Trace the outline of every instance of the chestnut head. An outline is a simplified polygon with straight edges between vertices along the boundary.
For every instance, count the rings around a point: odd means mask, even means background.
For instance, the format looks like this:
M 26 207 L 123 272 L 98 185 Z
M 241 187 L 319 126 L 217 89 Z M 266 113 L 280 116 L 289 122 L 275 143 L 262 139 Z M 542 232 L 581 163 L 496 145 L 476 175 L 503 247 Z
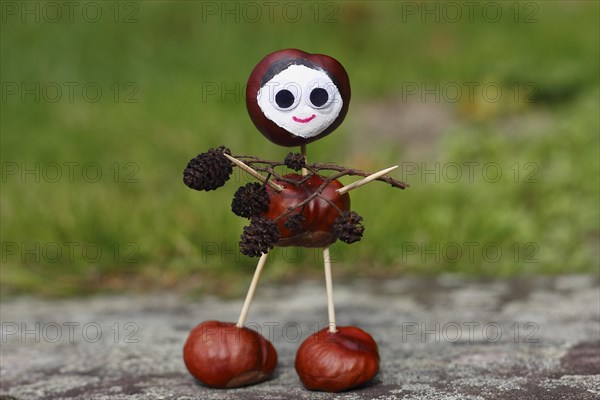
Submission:
M 350 86 L 348 76 L 342 65 L 332 57 L 319 54 L 311 54 L 295 49 L 285 49 L 267 55 L 254 69 L 249 78 L 246 89 L 246 103 L 249 114 L 257 129 L 267 138 L 275 144 L 288 147 L 308 144 L 331 133 L 341 124 L 347 113 L 350 100 Z

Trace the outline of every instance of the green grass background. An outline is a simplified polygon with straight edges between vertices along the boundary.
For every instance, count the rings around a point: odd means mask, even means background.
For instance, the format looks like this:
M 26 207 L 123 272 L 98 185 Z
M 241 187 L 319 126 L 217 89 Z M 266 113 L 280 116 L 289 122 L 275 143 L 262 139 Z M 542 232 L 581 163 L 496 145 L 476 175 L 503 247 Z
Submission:
M 494 277 L 598 271 L 599 259 L 599 6 L 597 2 L 521 2 L 516 22 L 513 2 L 495 2 L 504 14 L 494 23 L 477 8 L 471 21 L 464 5 L 457 23 L 444 18 L 444 2 L 428 4 L 439 8 L 440 16 L 408 13 L 407 5 L 425 7 L 415 2 L 296 2 L 303 15 L 294 23 L 276 7 L 272 22 L 263 3 L 255 2 L 264 13 L 257 22 L 243 3 L 228 3 L 241 17 L 207 14 L 207 3 L 192 1 L 120 2 L 118 23 L 114 22 L 113 2 L 96 2 L 104 12 L 98 23 L 87 22 L 77 10 L 71 23 L 65 16 L 57 23 L 4 14 L 1 29 L 1 154 L 3 171 L 1 196 L 2 294 L 76 295 L 102 291 L 170 289 L 198 293 L 237 294 L 245 289 L 256 261 L 240 255 L 236 246 L 245 221 L 229 212 L 233 192 L 248 179 L 238 174 L 217 192 L 195 192 L 185 187 L 180 179 L 187 161 L 198 153 L 225 143 L 236 154 L 251 154 L 281 160 L 290 149 L 273 146 L 256 131 L 246 113 L 242 89 L 253 66 L 267 53 L 289 46 L 331 55 L 343 63 L 352 79 L 353 99 L 347 119 L 335 133 L 309 146 L 309 159 L 375 170 L 400 162 L 423 167 L 498 163 L 503 177 L 489 183 L 476 168 L 473 182 L 464 177 L 456 182 L 430 175 L 393 173 L 412 185 L 404 192 L 376 182 L 352 193 L 353 209 L 365 218 L 365 238 L 355 245 L 334 245 L 335 274 L 341 277 L 452 273 Z M 265 279 L 274 282 L 321 275 L 319 251 L 278 250 L 267 267 Z M 463 92 L 459 102 L 402 94 L 407 82 L 428 85 L 471 82 L 500 84 L 504 91 L 499 101 L 488 101 L 477 89 L 472 100 Z M 66 90 L 58 101 L 39 100 L 8 93 L 9 85 L 58 83 Z M 396 114 L 415 119 L 407 109 L 423 110 L 414 123 L 444 114 L 443 127 L 429 136 L 394 127 Z M 90 82 L 102 87 L 102 96 L 96 103 L 85 100 L 80 89 Z M 102 175 L 97 182 L 87 182 L 80 167 L 89 163 L 100 166 Z M 236 94 L 206 95 L 207 84 L 239 89 Z M 39 162 L 40 183 L 31 175 L 21 176 L 22 168 L 33 168 Z M 56 183 L 49 168 L 54 162 L 64 167 Z M 64 163 L 81 163 L 70 180 Z M 77 82 L 72 102 L 63 82 Z M 386 126 L 393 134 L 381 135 L 377 126 Z M 123 101 L 134 87 L 133 103 Z M 121 22 L 132 12 L 133 23 Z M 515 100 L 515 86 L 523 90 Z M 97 261 L 94 249 L 103 250 Z M 536 93 L 526 102 L 524 94 Z

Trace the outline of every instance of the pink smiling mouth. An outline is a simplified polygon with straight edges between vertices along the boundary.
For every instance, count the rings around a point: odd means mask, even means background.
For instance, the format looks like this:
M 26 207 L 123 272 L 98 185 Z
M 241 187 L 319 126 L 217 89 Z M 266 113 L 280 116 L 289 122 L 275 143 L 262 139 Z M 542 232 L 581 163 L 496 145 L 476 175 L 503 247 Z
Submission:
M 297 116 L 292 116 L 292 119 L 296 122 L 303 123 L 307 123 L 314 119 L 317 116 L 314 114 L 310 116 L 310 117 L 302 119 L 300 118 L 295 117 Z

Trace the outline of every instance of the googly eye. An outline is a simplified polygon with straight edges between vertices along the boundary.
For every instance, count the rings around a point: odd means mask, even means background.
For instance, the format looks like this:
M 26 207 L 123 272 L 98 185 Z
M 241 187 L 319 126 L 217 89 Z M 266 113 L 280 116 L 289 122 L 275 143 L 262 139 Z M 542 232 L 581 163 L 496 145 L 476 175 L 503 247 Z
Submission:
M 317 109 L 321 109 L 329 106 L 334 99 L 338 91 L 337 88 L 331 80 L 323 77 L 319 77 L 310 81 L 305 88 L 305 102 L 311 107 Z
M 275 97 L 275 102 L 280 109 L 289 109 L 294 103 L 296 99 L 292 92 L 286 89 L 285 89 L 278 91 Z
M 295 108 L 298 104 L 300 100 L 301 95 L 300 90 L 297 84 L 293 82 L 291 82 L 282 86 L 280 85 L 276 86 L 273 91 L 274 95 L 269 99 L 273 107 L 281 111 L 287 111 Z

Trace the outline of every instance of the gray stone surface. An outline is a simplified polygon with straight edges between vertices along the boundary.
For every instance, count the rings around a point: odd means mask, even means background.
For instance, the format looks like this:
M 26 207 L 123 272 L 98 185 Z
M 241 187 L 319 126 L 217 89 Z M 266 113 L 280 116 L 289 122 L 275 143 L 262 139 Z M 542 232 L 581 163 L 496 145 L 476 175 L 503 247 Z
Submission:
M 81 300 L 47 301 L 24 298 L 1 303 L 2 338 L 0 399 L 342 399 L 347 400 L 370 399 L 390 400 L 395 399 L 600 399 L 600 290 L 597 276 L 567 276 L 510 281 L 474 282 L 451 276 L 443 276 L 434 280 L 405 279 L 381 281 L 358 281 L 347 284 L 337 283 L 335 289 L 339 325 L 356 325 L 371 333 L 380 346 L 381 372 L 373 383 L 358 390 L 337 394 L 308 392 L 301 385 L 293 368 L 295 352 L 302 340 L 327 322 L 323 283 L 303 282 L 293 286 L 259 287 L 258 296 L 250 311 L 249 323 L 273 341 L 279 353 L 279 365 L 274 379 L 248 388 L 229 390 L 212 390 L 197 384 L 187 372 L 182 361 L 182 347 L 188 332 L 196 323 L 210 319 L 236 321 L 242 300 L 228 301 L 211 298 L 193 301 L 169 293 L 140 297 L 101 297 Z

